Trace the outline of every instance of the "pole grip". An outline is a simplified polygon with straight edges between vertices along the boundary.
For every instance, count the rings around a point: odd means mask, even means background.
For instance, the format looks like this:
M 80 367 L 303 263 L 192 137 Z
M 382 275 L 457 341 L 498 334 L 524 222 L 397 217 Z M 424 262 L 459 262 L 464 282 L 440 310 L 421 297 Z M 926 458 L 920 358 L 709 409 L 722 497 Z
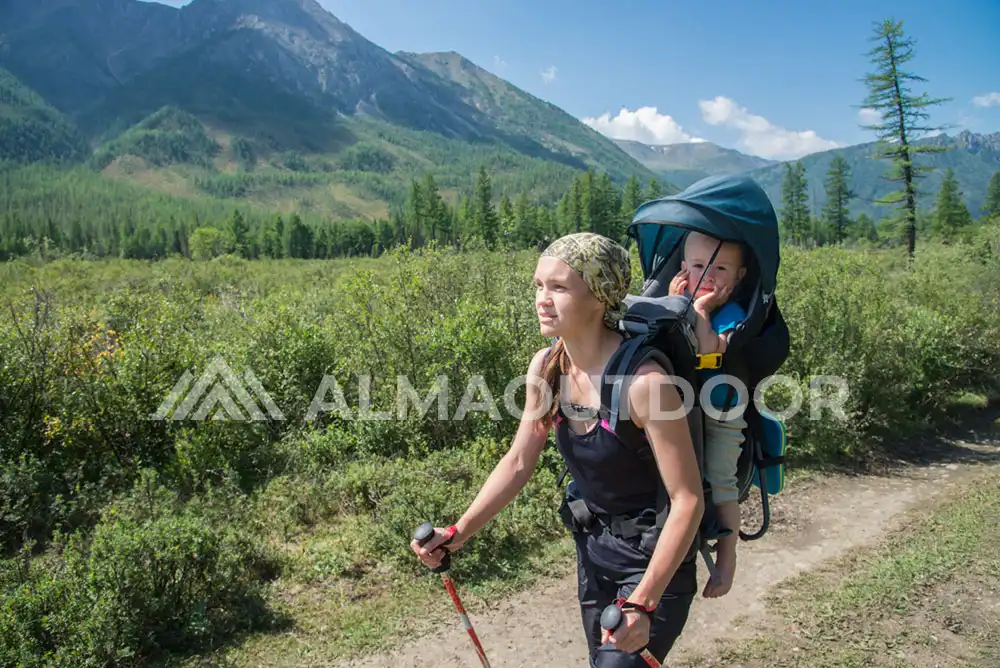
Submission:
M 435 534 L 433 522 L 425 522 L 416 528 L 413 533 L 413 539 L 417 541 L 420 546 L 424 545 L 432 539 Z M 445 573 L 450 569 L 451 561 L 449 552 L 446 550 L 440 566 L 436 568 L 430 569 L 435 573 Z M 442 543 L 441 549 L 451 540 Z
M 606 630 L 613 632 L 619 628 L 623 620 L 623 613 L 617 604 L 611 604 L 604 609 L 601 615 L 600 620 L 601 626 Z M 661 668 L 659 661 L 650 653 L 648 649 L 643 649 L 639 654 L 650 668 Z

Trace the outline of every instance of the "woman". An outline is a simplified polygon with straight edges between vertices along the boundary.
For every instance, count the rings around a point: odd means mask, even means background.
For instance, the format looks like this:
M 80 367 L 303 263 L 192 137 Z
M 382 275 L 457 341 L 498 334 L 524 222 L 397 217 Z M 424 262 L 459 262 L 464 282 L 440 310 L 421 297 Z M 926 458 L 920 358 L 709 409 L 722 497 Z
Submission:
M 607 362 L 624 340 L 616 330 L 631 277 L 628 251 L 608 238 L 589 232 L 557 238 L 544 252 L 535 269 L 536 308 L 542 335 L 559 338 L 553 347 L 537 351 L 529 365 L 525 411 L 512 444 L 464 515 L 451 528 L 439 529 L 423 547 L 415 541 L 410 545 L 427 567 L 437 568 L 446 550 L 455 552 L 517 496 L 531 477 L 550 430 L 556 429 L 556 442 L 584 502 L 597 520 L 587 528 L 572 526 L 577 547 L 580 605 L 593 668 L 645 666 L 637 652 L 646 647 L 662 662 L 684 626 L 696 589 L 696 564 L 690 551 L 703 510 L 702 490 L 694 450 L 678 392 L 668 378 L 669 371 L 652 362 L 642 364 L 627 386 L 628 412 L 621 413 L 648 437 L 655 459 L 655 468 L 644 462 L 613 433 L 603 427 L 595 408 L 600 405 L 600 384 Z M 616 535 L 614 517 L 637 517 L 655 508 L 661 484 L 668 490 L 670 510 L 662 530 L 651 547 L 634 536 Z M 617 600 L 624 612 L 624 623 L 612 634 L 601 630 L 599 619 L 604 608 Z

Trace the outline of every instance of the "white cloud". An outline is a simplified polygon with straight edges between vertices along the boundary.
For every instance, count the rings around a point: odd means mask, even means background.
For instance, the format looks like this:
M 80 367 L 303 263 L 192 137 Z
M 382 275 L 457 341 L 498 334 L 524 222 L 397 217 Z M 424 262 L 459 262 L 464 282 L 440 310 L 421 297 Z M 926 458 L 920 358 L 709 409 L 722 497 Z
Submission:
M 718 95 L 714 100 L 703 100 L 699 102 L 704 121 L 714 126 L 724 126 L 738 130 L 742 134 L 738 143 L 746 151 L 762 157 L 778 159 L 794 159 L 810 153 L 839 147 L 837 142 L 821 138 L 813 130 L 797 131 L 789 130 L 773 124 L 763 117 L 754 115 L 731 99 Z
M 860 122 L 865 125 L 871 125 L 879 123 L 882 119 L 882 115 L 878 110 L 870 108 L 861 108 L 858 113 L 858 117 Z
M 700 138 L 693 137 L 685 131 L 671 116 L 660 114 L 656 108 L 647 106 L 631 111 L 623 107 L 614 118 L 607 112 L 597 118 L 582 118 L 582 122 L 608 137 L 613 139 L 632 140 L 654 145 L 706 141 Z
M 493 58 L 494 67 L 498 72 L 502 71 L 506 69 L 507 65 L 506 61 L 505 61 L 497 55 L 494 55 Z
M 980 107 L 1000 106 L 1000 92 L 992 92 L 976 96 L 972 98 L 972 102 L 975 106 Z
M 541 76 L 543 80 L 546 84 L 551 83 L 556 80 L 557 74 L 557 69 L 555 65 L 550 65 L 549 67 L 541 71 Z

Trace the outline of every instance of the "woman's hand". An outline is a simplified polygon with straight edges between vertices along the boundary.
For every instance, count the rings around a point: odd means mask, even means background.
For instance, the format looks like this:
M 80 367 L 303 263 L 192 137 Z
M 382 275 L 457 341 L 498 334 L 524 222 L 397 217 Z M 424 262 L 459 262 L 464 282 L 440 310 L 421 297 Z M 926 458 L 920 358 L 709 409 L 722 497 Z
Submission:
M 411 541 L 410 546 L 424 565 L 433 569 L 439 567 L 445 555 L 445 551 L 454 552 L 461 548 L 466 539 L 460 535 L 455 526 L 447 528 L 435 528 L 433 538 L 422 545 L 416 540 Z
M 648 615 L 640 611 L 626 608 L 623 612 L 622 623 L 614 632 L 602 628 L 602 644 L 610 641 L 618 650 L 632 654 L 637 653 L 648 645 L 650 632 L 650 619 Z

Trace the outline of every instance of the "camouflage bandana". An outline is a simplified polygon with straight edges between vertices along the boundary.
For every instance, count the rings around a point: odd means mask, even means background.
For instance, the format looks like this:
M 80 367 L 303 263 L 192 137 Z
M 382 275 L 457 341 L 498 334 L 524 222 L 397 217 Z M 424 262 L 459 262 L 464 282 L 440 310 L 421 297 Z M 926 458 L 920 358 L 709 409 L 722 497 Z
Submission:
M 622 300 L 626 295 L 631 282 L 631 270 L 628 252 L 619 244 L 604 236 L 595 233 L 583 232 L 564 236 L 557 239 L 542 253 L 542 257 L 553 257 L 564 262 L 581 275 L 590 290 L 605 306 L 604 324 L 615 331 L 624 313 Z

